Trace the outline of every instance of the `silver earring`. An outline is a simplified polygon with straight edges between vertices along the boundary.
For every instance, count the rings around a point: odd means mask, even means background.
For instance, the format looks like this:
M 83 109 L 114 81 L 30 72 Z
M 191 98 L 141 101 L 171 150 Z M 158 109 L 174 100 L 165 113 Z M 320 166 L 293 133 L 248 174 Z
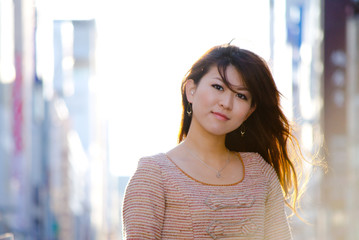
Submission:
M 244 123 L 241 124 L 243 125 L 241 125 L 239 130 L 240 130 L 241 137 L 244 137 L 246 130 Z
M 190 116 L 192 115 L 192 107 L 191 103 L 188 103 L 187 108 L 186 106 L 186 111 L 189 117 Z
M 193 89 L 191 92 L 191 95 L 195 94 L 194 93 Z

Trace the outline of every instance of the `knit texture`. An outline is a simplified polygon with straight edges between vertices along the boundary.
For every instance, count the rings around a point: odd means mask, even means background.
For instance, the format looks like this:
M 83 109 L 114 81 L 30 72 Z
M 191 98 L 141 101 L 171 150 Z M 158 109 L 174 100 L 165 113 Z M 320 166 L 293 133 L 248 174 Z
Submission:
M 203 183 L 192 178 L 176 166 L 166 155 L 161 153 L 157 155 L 140 159 L 135 173 L 132 177 L 127 187 L 123 205 L 123 227 L 125 239 L 254 239 L 283 240 L 292 239 L 285 211 L 283 194 L 275 170 L 257 153 L 240 153 L 245 168 L 243 180 L 234 184 L 222 185 L 216 185 Z

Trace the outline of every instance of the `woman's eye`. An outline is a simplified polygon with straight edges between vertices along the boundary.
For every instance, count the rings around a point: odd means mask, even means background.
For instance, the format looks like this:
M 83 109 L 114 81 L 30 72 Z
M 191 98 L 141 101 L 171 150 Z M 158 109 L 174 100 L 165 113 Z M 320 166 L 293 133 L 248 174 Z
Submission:
M 247 100 L 247 98 L 244 94 L 238 93 L 237 92 L 237 97 L 244 100 Z
M 218 90 L 222 91 L 223 89 L 223 87 L 217 84 L 214 84 L 211 86 Z

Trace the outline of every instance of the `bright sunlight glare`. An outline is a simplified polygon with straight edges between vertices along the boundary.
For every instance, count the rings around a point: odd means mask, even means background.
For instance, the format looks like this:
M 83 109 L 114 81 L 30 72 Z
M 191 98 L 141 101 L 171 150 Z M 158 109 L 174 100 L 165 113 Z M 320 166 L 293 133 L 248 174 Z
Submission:
M 109 120 L 109 148 L 110 168 L 114 176 L 128 176 L 132 174 L 140 157 L 165 152 L 176 145 L 181 115 L 181 105 L 180 86 L 182 78 L 193 63 L 207 50 L 212 46 L 227 43 L 234 39 L 233 44 L 252 50 L 267 60 L 269 59 L 269 10 L 268 1 L 258 0 L 249 1 L 239 0 L 225 0 L 221 1 L 207 0 L 183 0 L 179 1 L 155 0 L 112 1 L 108 0 L 100 2 L 108 7 L 98 13 L 96 18 L 98 31 L 97 76 L 101 83 L 100 98 L 104 99 L 102 110 Z

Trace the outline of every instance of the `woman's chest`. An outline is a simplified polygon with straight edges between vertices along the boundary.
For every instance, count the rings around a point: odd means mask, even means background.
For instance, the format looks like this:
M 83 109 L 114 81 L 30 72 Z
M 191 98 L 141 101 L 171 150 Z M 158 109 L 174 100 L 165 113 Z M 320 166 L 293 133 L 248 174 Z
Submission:
M 265 182 L 258 182 L 253 184 L 247 184 L 243 183 L 233 186 L 216 186 L 192 185 L 186 184 L 178 188 L 174 188 L 166 194 L 166 211 L 169 216 L 182 216 L 181 220 L 191 225 L 191 231 L 199 238 L 210 237 L 214 239 L 229 238 L 239 239 L 241 237 L 252 236 L 263 231 L 263 225 L 265 208 L 265 204 L 267 188 Z

